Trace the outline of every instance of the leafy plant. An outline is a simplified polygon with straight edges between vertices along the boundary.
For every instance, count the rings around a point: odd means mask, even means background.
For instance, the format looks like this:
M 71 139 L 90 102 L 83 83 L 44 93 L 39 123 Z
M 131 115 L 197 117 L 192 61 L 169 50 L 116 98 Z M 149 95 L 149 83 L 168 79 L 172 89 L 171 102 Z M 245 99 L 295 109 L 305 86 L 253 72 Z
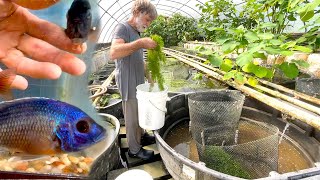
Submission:
M 241 25 L 247 28 L 251 28 L 256 26 L 256 22 L 252 19 L 246 14 L 237 11 L 236 6 L 231 0 L 208 0 L 204 5 L 200 4 L 197 5 L 201 11 L 202 15 L 199 21 L 199 27 L 204 29 L 205 33 L 209 41 L 217 40 L 215 38 L 221 36 L 225 33 L 222 31 L 215 31 L 237 27 Z
M 171 17 L 167 17 L 162 15 L 158 16 L 158 18 L 152 22 L 150 26 L 146 31 L 143 36 L 149 36 L 153 34 L 157 34 L 162 37 L 163 37 L 164 43 L 167 46 L 174 46 L 178 45 L 178 43 L 182 41 L 193 40 L 197 39 L 199 34 L 197 27 L 197 22 L 195 19 L 186 17 L 178 13 L 174 13 Z
M 226 30 L 224 36 L 218 39 L 217 40 L 217 44 L 221 46 L 221 52 L 216 52 L 205 50 L 200 51 L 201 54 L 208 55 L 208 62 L 213 66 L 218 67 L 227 73 L 223 76 L 225 80 L 233 79 L 240 84 L 248 83 L 253 86 L 257 85 L 257 80 L 255 77 L 262 78 L 273 79 L 275 68 L 278 68 L 283 71 L 286 76 L 293 79 L 299 75 L 298 67 L 307 67 L 306 62 L 299 60 L 293 61 L 289 65 L 284 62 L 277 63 L 280 65 L 275 65 L 270 68 L 261 66 L 253 59 L 259 59 L 263 61 L 267 61 L 267 55 L 274 55 L 276 60 L 277 59 L 292 55 L 296 51 L 309 52 L 313 51 L 309 48 L 297 45 L 297 41 L 291 41 L 285 42 L 286 38 L 280 35 L 276 35 L 269 33 L 263 33 L 266 29 L 275 25 L 272 23 L 263 23 L 253 30 L 249 30 L 241 26 L 235 29 L 230 29 Z M 243 72 L 245 72 L 253 75 L 254 77 L 248 79 Z M 237 54 L 237 56 L 234 60 L 229 58 L 233 54 Z
M 147 62 L 148 69 L 151 73 L 151 78 L 158 83 L 159 88 L 161 91 L 164 90 L 164 80 L 162 75 L 161 72 L 160 65 L 161 67 L 161 62 L 165 62 L 166 60 L 165 54 L 162 51 L 164 44 L 164 43 L 161 36 L 157 35 L 151 35 L 151 39 L 155 41 L 157 44 L 156 48 L 152 49 L 149 49 L 148 52 L 147 58 L 148 64 Z

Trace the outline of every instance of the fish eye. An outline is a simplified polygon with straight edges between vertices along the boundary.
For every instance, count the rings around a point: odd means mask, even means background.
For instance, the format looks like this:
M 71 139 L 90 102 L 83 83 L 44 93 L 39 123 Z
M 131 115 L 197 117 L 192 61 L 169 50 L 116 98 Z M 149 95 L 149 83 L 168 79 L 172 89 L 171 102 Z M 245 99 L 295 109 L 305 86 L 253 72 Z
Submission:
M 77 130 L 81 133 L 88 133 L 89 131 L 89 127 L 90 127 L 88 122 L 84 120 L 80 120 L 82 121 L 77 122 L 76 126 Z

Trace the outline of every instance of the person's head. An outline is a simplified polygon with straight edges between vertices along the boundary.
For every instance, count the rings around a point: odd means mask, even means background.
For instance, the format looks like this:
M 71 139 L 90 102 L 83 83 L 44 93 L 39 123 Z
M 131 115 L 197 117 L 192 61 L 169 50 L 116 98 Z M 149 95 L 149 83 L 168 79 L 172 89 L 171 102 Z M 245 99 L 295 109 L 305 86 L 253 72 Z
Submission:
M 139 32 L 144 32 L 146 28 L 148 28 L 153 20 L 157 18 L 157 12 L 155 6 L 148 0 L 135 0 L 132 7 L 132 13 L 134 21 L 136 27 Z

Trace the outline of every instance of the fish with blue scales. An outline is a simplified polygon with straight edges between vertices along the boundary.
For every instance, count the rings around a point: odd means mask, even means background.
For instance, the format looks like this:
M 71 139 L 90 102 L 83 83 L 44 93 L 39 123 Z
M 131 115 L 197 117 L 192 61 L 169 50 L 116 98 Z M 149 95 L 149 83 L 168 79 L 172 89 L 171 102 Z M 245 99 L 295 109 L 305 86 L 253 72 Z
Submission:
M 67 13 L 67 27 L 65 31 L 66 35 L 71 39 L 74 44 L 79 44 L 79 45 L 85 42 L 90 34 L 95 29 L 91 28 L 92 20 L 91 6 L 88 0 L 74 0 L 70 7 L 70 8 Z
M 51 155 L 59 153 L 72 152 L 80 151 L 100 141 L 106 137 L 106 130 L 98 124 L 84 112 L 80 109 L 70 104 L 60 101 L 47 98 L 33 97 L 1 102 L 0 105 L 0 146 L 8 149 L 14 152 L 19 152 L 36 155 Z

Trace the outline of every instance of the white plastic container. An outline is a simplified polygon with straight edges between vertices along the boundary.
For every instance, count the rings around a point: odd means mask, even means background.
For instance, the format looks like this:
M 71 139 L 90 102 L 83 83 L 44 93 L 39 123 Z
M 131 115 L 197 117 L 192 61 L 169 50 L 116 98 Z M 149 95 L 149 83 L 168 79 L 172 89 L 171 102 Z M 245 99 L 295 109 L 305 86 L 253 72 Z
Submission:
M 166 102 L 169 98 L 168 97 L 167 87 L 162 91 L 159 90 L 158 85 L 159 84 L 155 83 L 151 91 L 148 90 L 150 90 L 150 86 L 149 82 L 144 84 L 139 85 L 136 87 L 137 91 L 138 108 L 139 122 L 139 126 L 144 129 L 151 130 L 156 130 L 162 128 L 164 125 L 166 109 Z

